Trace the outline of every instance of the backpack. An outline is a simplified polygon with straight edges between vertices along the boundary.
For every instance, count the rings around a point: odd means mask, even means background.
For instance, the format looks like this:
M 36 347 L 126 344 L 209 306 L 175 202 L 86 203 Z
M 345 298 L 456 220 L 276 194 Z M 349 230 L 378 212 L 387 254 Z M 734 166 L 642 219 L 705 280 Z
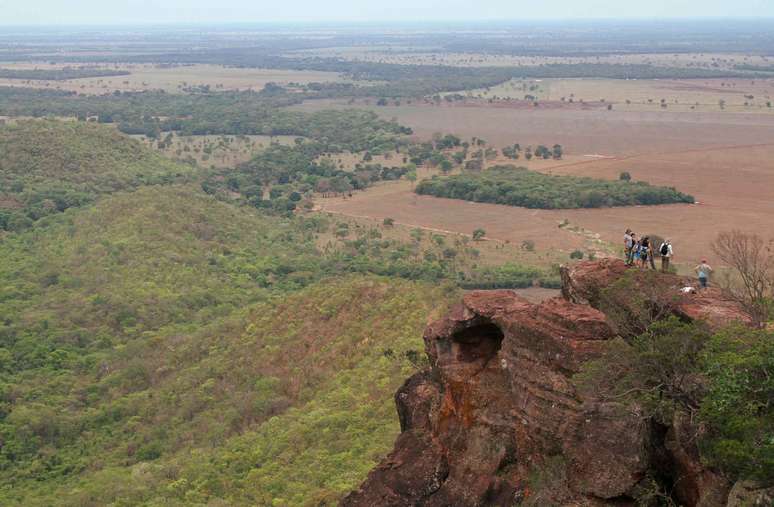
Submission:
M 669 251 L 669 248 L 667 244 L 665 243 L 663 243 L 660 249 L 660 252 L 662 256 L 664 256 L 668 255 Z

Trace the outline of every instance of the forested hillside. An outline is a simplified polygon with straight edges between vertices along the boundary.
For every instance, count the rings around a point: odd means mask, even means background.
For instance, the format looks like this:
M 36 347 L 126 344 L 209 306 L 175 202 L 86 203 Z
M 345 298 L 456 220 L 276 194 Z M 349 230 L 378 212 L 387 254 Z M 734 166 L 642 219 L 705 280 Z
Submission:
M 545 274 L 515 265 L 478 267 L 478 253 L 466 242 L 446 243 L 443 238 L 416 233 L 411 241 L 382 238 L 378 229 L 354 226 L 318 215 L 281 215 L 207 195 L 202 189 L 205 173 L 164 159 L 109 127 L 75 122 L 36 121 L 3 127 L 3 192 L 6 216 L 25 218 L 24 226 L 9 228 L 0 240 L 0 505 L 204 505 L 219 501 L 229 505 L 312 505 L 334 502 L 358 484 L 389 448 L 398 430 L 391 396 L 403 379 L 425 363 L 420 336 L 429 316 L 457 297 L 457 285 L 474 285 L 500 271 L 513 286 L 528 285 Z M 40 203 L 61 195 L 83 197 L 35 216 Z
M 421 359 L 419 336 L 430 310 L 455 292 L 394 279 L 359 277 L 327 278 L 308 233 L 285 218 L 265 218 L 210 198 L 190 187 L 145 188 L 105 198 L 95 206 L 47 218 L 27 232 L 7 236 L 0 244 L 0 315 L 0 439 L 0 503 L 27 505 L 103 505 L 108 502 L 191 505 L 222 497 L 229 504 L 293 505 L 336 496 L 355 486 L 393 439 L 398 425 L 392 414 L 391 393 Z M 309 481 L 309 474 L 319 474 L 319 480 Z
M 121 134 L 114 129 L 82 122 L 25 121 L 0 128 L 0 226 L 0 230 L 23 230 L 41 217 L 93 202 L 98 195 L 123 190 L 130 190 L 142 185 L 164 184 L 182 180 L 194 171 L 190 167 L 173 163 L 149 150 L 141 149 L 140 143 Z

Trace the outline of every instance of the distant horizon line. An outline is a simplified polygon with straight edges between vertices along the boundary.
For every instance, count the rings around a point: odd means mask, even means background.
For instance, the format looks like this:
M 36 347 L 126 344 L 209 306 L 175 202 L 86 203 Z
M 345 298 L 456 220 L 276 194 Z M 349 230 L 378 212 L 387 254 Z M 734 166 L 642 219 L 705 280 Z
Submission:
M 645 23 L 668 22 L 697 22 L 742 21 L 759 23 L 774 22 L 774 15 L 769 16 L 700 16 L 652 17 L 587 17 L 565 18 L 547 18 L 543 17 L 510 19 L 485 18 L 473 19 L 403 20 L 271 20 L 255 21 L 173 21 L 93 22 L 73 23 L 69 22 L 59 23 L 0 23 L 0 29 L 9 28 L 129 28 L 152 27 L 223 27 L 288 26 L 323 27 L 369 26 L 399 26 L 403 25 L 420 26 L 451 25 L 495 25 L 502 26 L 537 23 L 553 24 L 596 23 L 613 23 L 634 22 Z

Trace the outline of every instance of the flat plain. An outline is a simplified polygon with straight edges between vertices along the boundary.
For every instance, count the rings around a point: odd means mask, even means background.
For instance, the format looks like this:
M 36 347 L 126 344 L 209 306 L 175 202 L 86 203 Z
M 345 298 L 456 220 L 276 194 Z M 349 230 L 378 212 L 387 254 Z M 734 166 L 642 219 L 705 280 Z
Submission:
M 412 185 L 406 182 L 383 184 L 347 199 L 322 200 L 321 208 L 334 212 L 377 219 L 390 217 L 402 223 L 468 234 L 477 227 L 485 228 L 490 239 L 517 244 L 531 239 L 538 249 L 568 253 L 577 248 L 598 254 L 615 251 L 627 226 L 639 233 L 670 237 L 675 244 L 676 260 L 689 267 L 705 257 L 716 260 L 709 246 L 718 232 L 735 228 L 767 234 L 774 223 L 774 115 L 732 112 L 622 111 L 572 104 L 541 108 L 504 107 L 490 103 L 434 105 L 416 103 L 397 106 L 363 106 L 412 127 L 417 138 L 429 138 L 436 132 L 453 133 L 466 138 L 476 136 L 499 148 L 509 144 L 562 144 L 566 154 L 563 160 L 519 161 L 510 162 L 544 172 L 615 179 L 625 170 L 635 179 L 659 185 L 673 186 L 696 197 L 698 204 L 623 208 L 563 210 L 535 210 L 414 195 Z M 310 103 L 294 107 L 306 110 L 333 107 L 331 103 Z M 569 227 L 557 227 L 567 219 Z
M 57 89 L 85 94 L 98 95 L 112 93 L 116 90 L 132 92 L 150 90 L 163 90 L 169 93 L 182 93 L 186 90 L 209 86 L 213 90 L 251 90 L 260 91 L 269 82 L 284 85 L 291 83 L 302 84 L 313 82 L 334 82 L 347 81 L 339 73 L 333 72 L 246 68 L 242 68 L 203 64 L 164 66 L 145 64 L 125 64 L 106 67 L 112 70 L 127 71 L 131 74 L 109 77 L 70 79 L 62 81 L 40 80 L 0 79 L 0 86 L 20 86 L 38 88 Z M 52 69 L 63 68 L 61 64 L 29 63 L 1 63 L 0 67 L 11 69 Z

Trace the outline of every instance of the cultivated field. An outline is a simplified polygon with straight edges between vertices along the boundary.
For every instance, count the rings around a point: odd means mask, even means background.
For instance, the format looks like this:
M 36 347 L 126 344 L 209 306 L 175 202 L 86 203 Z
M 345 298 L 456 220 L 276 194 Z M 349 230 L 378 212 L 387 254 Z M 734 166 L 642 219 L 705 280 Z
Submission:
M 109 77 L 74 79 L 63 81 L 0 79 L 0 86 L 22 86 L 40 88 L 58 89 L 96 95 L 111 93 L 116 90 L 125 91 L 161 90 L 171 93 L 182 93 L 186 91 L 208 86 L 213 90 L 261 90 L 269 82 L 285 85 L 290 83 L 305 84 L 312 82 L 330 82 L 347 81 L 340 74 L 333 72 L 302 71 L 228 67 L 216 65 L 192 65 L 166 66 L 135 64 L 127 65 L 110 65 L 110 69 L 130 71 L 129 75 Z M 40 69 L 62 68 L 62 66 L 38 63 L 25 63 L 9 64 L 1 63 L 1 68 Z

